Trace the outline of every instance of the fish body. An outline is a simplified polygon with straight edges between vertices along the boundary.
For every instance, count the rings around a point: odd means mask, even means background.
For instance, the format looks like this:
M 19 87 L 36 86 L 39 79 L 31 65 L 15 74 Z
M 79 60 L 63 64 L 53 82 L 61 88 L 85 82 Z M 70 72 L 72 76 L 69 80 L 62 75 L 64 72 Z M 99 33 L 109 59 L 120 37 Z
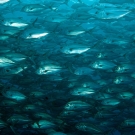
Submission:
M 10 118 L 8 118 L 7 122 L 11 124 L 24 124 L 32 122 L 33 121 L 28 118 L 28 117 L 20 115 L 15 115 L 11 116 Z
M 45 8 L 45 6 L 38 4 L 29 4 L 25 5 L 22 9 L 23 12 L 30 13 L 35 13 L 43 11 Z
M 26 99 L 26 96 L 20 92 L 19 91 L 9 90 L 3 90 L 2 95 L 3 93 L 3 96 L 7 97 L 5 98 L 13 99 L 17 101 L 21 101 Z
M 40 120 L 37 122 L 35 122 L 30 126 L 34 129 L 45 129 L 52 128 L 56 126 L 55 124 L 49 121 L 45 120 Z
M 28 23 L 20 19 L 13 18 L 15 19 L 11 18 L 7 18 L 9 19 L 5 19 L 2 24 L 6 26 L 14 27 L 19 28 L 24 28 L 29 25 Z
M 87 123 L 80 123 L 76 125 L 76 128 L 81 131 L 84 131 L 90 133 L 102 133 L 102 130 L 95 126 Z
M 120 101 L 117 99 L 111 98 L 106 99 L 102 100 L 101 104 L 102 103 L 104 105 L 109 105 L 114 106 L 120 104 Z
M 68 110 L 72 111 L 76 110 L 80 110 L 89 109 L 91 108 L 91 105 L 82 101 L 72 101 L 68 102 L 65 106 L 65 109 Z
M 88 88 L 85 88 L 81 87 L 83 88 L 80 87 L 78 88 L 73 88 L 75 89 L 71 90 L 71 93 L 70 91 L 71 95 L 80 96 L 90 96 L 92 94 L 96 92 L 92 89 Z
M 93 63 L 91 66 L 96 69 L 107 70 L 108 70 L 113 68 L 117 65 L 113 63 L 113 62 L 105 60 L 98 60 L 94 62 Z
M 81 54 L 89 50 L 90 48 L 86 46 L 86 47 L 82 45 L 78 44 L 75 44 L 71 45 L 67 45 L 61 48 L 61 52 L 67 54 Z

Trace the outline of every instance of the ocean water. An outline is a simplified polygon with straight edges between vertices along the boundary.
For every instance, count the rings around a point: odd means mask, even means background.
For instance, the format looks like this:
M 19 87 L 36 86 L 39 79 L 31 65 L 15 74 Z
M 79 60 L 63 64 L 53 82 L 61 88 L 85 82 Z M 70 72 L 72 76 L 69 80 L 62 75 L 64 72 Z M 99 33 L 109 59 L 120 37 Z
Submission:
M 135 76 L 135 0 L 49 0 L 0 0 L 0 135 L 135 135 Z

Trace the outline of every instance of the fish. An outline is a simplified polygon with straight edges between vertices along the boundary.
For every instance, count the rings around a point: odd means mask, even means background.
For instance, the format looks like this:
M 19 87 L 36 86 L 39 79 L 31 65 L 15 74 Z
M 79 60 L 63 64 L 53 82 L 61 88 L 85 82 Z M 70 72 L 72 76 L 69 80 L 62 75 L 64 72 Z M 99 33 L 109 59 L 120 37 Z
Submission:
M 121 99 L 133 99 L 131 98 L 135 95 L 131 92 L 125 92 L 127 91 L 119 93 L 118 94 L 118 98 Z
M 83 110 L 88 109 L 92 106 L 91 105 L 85 102 L 81 101 L 71 101 L 67 103 L 64 108 L 67 110 L 73 111 L 76 110 L 82 110 L 85 109 Z
M 114 7 L 112 3 L 111 7 L 109 4 L 103 4 L 102 6 L 102 4 L 99 6 L 98 7 L 94 12 L 89 11 L 90 14 L 94 16 L 92 17 L 95 17 L 99 19 L 106 19 L 104 20 L 109 19 L 118 19 L 130 13 L 132 11 L 124 9 L 116 7 L 115 8 L 115 4 Z
M 15 114 L 17 115 L 14 115 L 8 118 L 7 121 L 8 123 L 17 125 L 18 124 L 25 124 L 30 122 L 33 121 L 28 118 L 28 117 L 21 115 Z
M 10 48 L 2 46 L 0 46 L 0 53 L 3 53 L 10 52 Z
M 103 110 L 105 111 L 100 111 L 95 114 L 95 117 L 98 118 L 104 119 L 105 118 L 111 118 L 117 116 L 118 114 L 113 112 L 107 111 Z
M 8 126 L 4 121 L 0 120 L 0 129 L 5 128 L 7 126 Z
M 49 121 L 45 120 L 40 120 L 36 122 L 35 122 L 32 124 L 31 125 L 32 128 L 35 129 L 47 129 L 52 128 L 56 126 L 55 124 Z
M 89 65 L 92 65 L 90 66 L 96 69 L 106 70 L 113 69 L 116 65 L 116 64 L 110 61 L 104 60 L 98 60 L 96 61 Z
M 49 74 L 54 74 L 61 71 L 62 68 L 63 70 L 63 67 L 58 63 L 53 61 L 49 61 L 49 60 L 45 62 L 44 61 L 39 64 L 39 68 L 37 69 L 36 73 L 40 75 Z
M 1 55 L 0 60 L 0 67 L 7 67 L 12 66 L 15 62 L 5 57 L 2 57 Z
M 20 19 L 12 18 L 8 18 L 4 19 L 2 23 L 4 26 L 8 26 L 18 28 L 24 28 L 28 26 L 29 24 L 26 22 Z
M 63 47 L 61 47 L 61 52 L 65 54 L 81 54 L 89 50 L 91 48 L 80 44 L 72 44 L 74 45 L 71 44 L 69 45 L 67 45 Z
M 96 92 L 92 89 L 88 88 L 84 88 L 78 87 L 79 88 L 74 88 L 74 89 L 70 91 L 71 95 L 80 96 L 90 96 L 92 94 Z
M 100 100 L 107 99 L 113 97 L 111 94 L 106 93 L 102 92 L 97 92 L 99 93 L 95 93 L 93 96 L 94 99 L 96 100 Z
M 131 66 L 129 62 L 128 64 L 123 64 L 117 67 L 115 71 L 118 73 L 129 73 L 133 71 L 134 66 L 131 64 Z
M 116 86 L 118 87 L 114 86 L 116 87 L 112 86 L 108 88 L 105 90 L 107 93 L 113 93 L 111 94 L 116 93 L 120 93 L 126 91 L 124 90 L 129 88 L 125 86 L 126 87 L 120 86 Z
M 121 124 L 122 129 L 123 128 L 126 127 L 124 128 L 128 127 L 132 127 L 133 125 L 133 128 L 135 123 L 133 122 L 135 122 L 134 119 L 128 119 L 124 120 Z
M 110 98 L 102 100 L 101 104 L 106 105 L 110 105 L 114 106 L 120 104 L 120 100 L 112 98 Z
M 77 129 L 83 131 L 90 133 L 102 133 L 102 130 L 100 129 L 96 126 L 92 125 L 88 123 L 78 123 L 76 126 Z
M 83 66 L 78 67 L 75 65 L 70 65 L 72 66 L 69 65 L 68 67 L 70 72 L 76 75 L 82 75 L 80 76 L 85 75 L 91 76 L 94 72 L 94 70 L 88 67 L 81 67 Z
M 10 1 L 11 0 L 1 0 L 0 3 L 0 4 L 4 4 Z
M 5 96 L 7 98 L 12 99 L 18 101 L 22 101 L 26 99 L 26 96 L 22 93 L 18 91 L 10 90 L 3 90 L 2 92 L 3 96 Z
M 49 135 L 66 135 L 66 134 L 62 132 L 58 132 L 52 129 L 49 129 L 45 132 Z
M 60 117 L 65 118 L 69 118 L 77 115 L 78 113 L 75 111 L 71 111 L 73 110 L 69 111 L 71 110 L 63 110 L 60 114 L 59 118 Z
M 28 57 L 20 53 L 7 52 L 7 53 L 2 54 L 7 58 L 8 58 L 13 61 L 16 62 L 22 61 L 26 59 Z
M 0 72 L 0 76 L 4 76 L 2 75 L 6 76 L 13 75 L 17 74 L 22 75 L 21 72 L 23 72 L 24 68 L 20 67 L 13 66 L 9 67 L 6 67 L 0 68 L 1 69 Z M 27 67 L 26 66 L 26 68 L 27 68 Z
M 27 31 L 24 31 L 20 36 L 21 38 L 29 40 L 32 39 L 39 39 L 44 37 L 48 35 L 50 33 L 48 31 L 41 29 L 34 28 L 32 29 L 28 28 L 30 29 L 27 29 Z
M 117 84 L 124 84 L 129 83 L 133 81 L 133 79 L 129 79 L 129 77 L 127 76 L 118 76 L 114 79 L 114 83 Z
M 35 13 L 39 12 L 39 13 L 43 11 L 44 9 L 45 11 L 45 5 L 35 4 L 26 4 L 28 5 L 24 5 L 22 9 L 23 12 L 30 13 Z
M 134 83 L 135 79 L 135 22 L 135 0 L 52 0 L 39 0 L 35 1 L 29 0 L 0 0 L 0 76 L 0 135 L 35 135 L 39 134 L 44 135 L 112 135 L 134 135 L 135 125 L 135 91 L 134 93 L 135 85 Z
M 19 29 L 15 27 L 5 26 L 6 27 L 3 26 L 0 31 L 1 34 L 6 35 L 6 34 L 10 36 L 8 37 L 14 36 L 22 30 L 19 30 Z
M 50 120 L 53 118 L 48 114 L 43 112 L 38 112 L 34 114 L 33 114 L 35 118 L 39 119 L 43 119 Z
M 35 112 L 37 110 L 42 110 L 42 108 L 40 107 L 35 106 L 37 105 L 32 104 L 28 104 L 24 106 L 23 109 L 24 112 Z

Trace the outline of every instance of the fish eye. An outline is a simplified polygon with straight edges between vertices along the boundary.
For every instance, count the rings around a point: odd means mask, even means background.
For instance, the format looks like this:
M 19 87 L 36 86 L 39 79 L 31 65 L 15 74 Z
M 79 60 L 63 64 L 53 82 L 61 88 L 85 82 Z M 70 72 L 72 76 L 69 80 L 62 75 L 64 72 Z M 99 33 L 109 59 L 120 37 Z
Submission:
M 66 105 L 71 106 L 73 104 L 68 104 Z
M 39 118 L 42 118 L 42 116 L 39 116 Z
M 106 15 L 109 15 L 109 13 L 106 13 Z
M 6 68 L 6 72 L 9 72 L 11 70 L 7 69 Z
M 95 63 L 96 62 L 92 62 L 91 65 L 94 65 Z
M 33 92 L 32 96 L 35 97 L 35 94 Z
M 98 14 L 100 12 L 96 11 L 95 14 Z
M 10 22 L 10 24 L 13 24 L 13 22 Z
M 127 97 L 123 95 L 122 97 L 125 98 Z
M 112 90 L 111 88 L 110 92 L 114 92 L 113 88 Z
M 10 89 L 10 86 L 8 86 L 7 89 Z
M 44 98 L 47 100 L 50 98 L 46 97 Z
M 124 69 L 124 71 L 128 71 L 128 69 Z
M 47 70 L 42 71 L 45 72 L 45 73 L 49 71 Z
M 100 65 L 99 63 L 99 67 L 102 67 L 101 63 Z
M 100 53 L 96 55 L 99 56 L 97 57 L 101 56 L 101 53 Z
M 85 126 L 84 129 L 85 127 L 85 131 L 89 130 L 87 129 L 89 128 Z
M 73 51 L 73 49 L 71 48 L 68 50 Z
M 33 10 L 33 8 L 30 8 L 30 10 Z

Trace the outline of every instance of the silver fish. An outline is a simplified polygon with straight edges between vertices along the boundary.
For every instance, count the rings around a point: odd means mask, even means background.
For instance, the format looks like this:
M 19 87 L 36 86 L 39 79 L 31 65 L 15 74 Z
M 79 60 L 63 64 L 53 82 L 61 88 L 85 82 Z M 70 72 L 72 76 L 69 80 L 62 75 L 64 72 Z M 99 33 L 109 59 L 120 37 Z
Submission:
M 82 101 L 71 101 L 67 103 L 64 108 L 67 110 L 72 111 L 77 110 L 81 110 L 90 109 L 91 107 L 91 105 Z
M 90 65 L 94 68 L 97 69 L 106 70 L 113 69 L 116 65 L 116 64 L 110 61 L 104 60 L 98 60 L 94 62 Z

